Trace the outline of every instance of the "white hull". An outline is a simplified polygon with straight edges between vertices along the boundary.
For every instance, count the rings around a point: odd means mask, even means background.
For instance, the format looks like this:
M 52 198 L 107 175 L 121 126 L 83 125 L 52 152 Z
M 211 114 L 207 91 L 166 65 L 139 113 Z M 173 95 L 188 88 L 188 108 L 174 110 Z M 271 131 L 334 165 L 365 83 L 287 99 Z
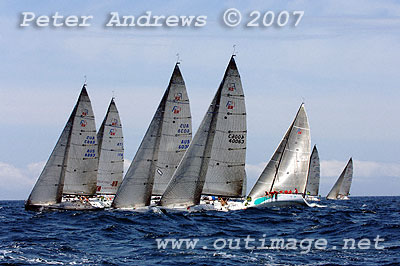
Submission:
M 308 195 L 304 198 L 308 201 L 320 201 L 320 198 L 317 196 L 310 196 Z
M 311 206 L 303 197 L 301 194 L 278 194 L 277 197 L 261 197 L 245 203 L 246 208 L 258 208 L 279 207 L 302 206 Z

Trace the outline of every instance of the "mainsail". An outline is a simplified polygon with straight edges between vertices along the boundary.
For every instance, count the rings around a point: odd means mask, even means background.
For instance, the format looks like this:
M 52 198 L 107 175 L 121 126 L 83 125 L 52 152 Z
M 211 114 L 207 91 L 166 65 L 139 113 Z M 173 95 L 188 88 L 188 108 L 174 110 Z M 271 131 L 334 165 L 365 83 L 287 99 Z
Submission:
M 295 118 L 266 167 L 249 194 L 250 197 L 255 198 L 261 197 L 265 195 L 265 191 L 284 191 L 288 190 L 303 192 L 305 188 L 309 164 L 310 148 L 310 132 L 307 115 L 305 109 L 304 104 L 302 104 L 299 109 Z
M 327 196 L 327 199 L 336 199 L 340 196 L 348 196 L 349 194 L 353 173 L 353 164 L 352 159 L 351 157 L 346 166 L 336 182 Z
M 184 153 L 189 146 L 191 139 L 191 118 L 189 102 L 184 81 L 179 68 L 178 64 L 176 64 L 169 84 L 146 133 L 138 150 L 113 201 L 113 207 L 118 208 L 129 208 L 146 206 L 150 204 L 151 197 L 152 193 L 157 194 L 162 194 L 172 175 Z
M 115 195 L 120 184 L 121 184 L 123 176 L 123 158 L 124 154 L 122 126 L 117 108 L 113 97 L 107 111 L 106 115 L 98 132 L 97 137 L 99 148 L 98 154 L 99 160 L 97 179 L 97 194 L 104 194 Z
M 315 145 L 312 152 L 312 153 L 310 157 L 310 164 L 307 181 L 306 190 L 306 194 L 312 196 L 318 196 L 319 191 L 320 177 L 320 163 L 318 151 Z
M 66 151 L 66 161 L 64 185 L 63 194 L 82 195 L 93 195 L 96 191 L 98 159 L 97 155 L 98 151 L 95 122 L 94 116 L 90 100 L 87 93 L 85 84 L 83 87 L 77 103 L 72 114 L 72 128 L 70 134 Z
M 246 176 L 244 167 L 246 143 L 246 129 L 244 97 L 239 74 L 234 58 L 232 56 L 222 81 L 201 124 L 194 137 L 192 142 L 179 165 L 160 201 L 160 205 L 169 207 L 178 206 L 189 206 L 199 204 L 200 200 L 201 194 L 241 196 Z
M 86 89 L 86 85 L 84 85 L 80 94 L 78 101 L 73 110 L 55 146 L 26 203 L 27 208 L 33 205 L 49 205 L 61 202 L 63 191 L 65 194 L 65 187 L 64 183 L 67 177 L 70 177 L 71 167 L 69 164 L 74 164 L 74 167 L 78 162 L 77 157 L 69 160 L 74 155 L 79 154 L 79 147 L 71 148 L 71 146 L 79 146 L 83 147 L 87 150 L 96 150 L 93 152 L 86 152 L 80 161 L 83 166 L 88 165 L 87 161 L 91 162 L 95 160 L 97 149 L 95 140 L 92 140 L 92 136 L 86 132 L 88 128 L 90 131 L 94 126 L 94 119 L 88 96 Z M 82 143 L 77 144 L 77 135 L 82 136 Z M 94 193 L 96 186 L 92 186 L 89 191 Z M 83 172 L 82 168 L 78 164 L 77 171 Z M 85 173 L 82 175 L 85 181 L 87 180 Z M 80 130 L 81 127 L 86 128 L 86 130 Z M 72 194 L 76 191 L 68 191 Z M 82 184 L 84 188 L 89 187 Z M 96 180 L 96 176 L 94 176 L 94 181 Z M 91 125 L 93 122 L 93 127 Z

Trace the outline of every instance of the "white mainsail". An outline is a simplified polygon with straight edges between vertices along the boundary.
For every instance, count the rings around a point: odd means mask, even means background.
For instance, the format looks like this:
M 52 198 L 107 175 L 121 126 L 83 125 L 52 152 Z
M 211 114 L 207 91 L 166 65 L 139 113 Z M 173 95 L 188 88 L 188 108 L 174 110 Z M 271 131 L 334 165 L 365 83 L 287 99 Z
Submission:
M 77 158 L 70 159 L 73 155 L 78 153 L 79 149 L 75 148 L 71 148 L 71 146 L 80 146 L 90 150 L 95 149 L 94 153 L 90 152 L 84 154 L 97 154 L 96 142 L 92 140 L 88 143 L 89 139 L 93 135 L 87 134 L 87 130 L 80 130 L 80 127 L 88 127 L 90 131 L 92 122 L 94 127 L 94 118 L 86 88 L 84 84 L 77 102 L 47 162 L 34 187 L 26 203 L 26 209 L 35 206 L 49 205 L 61 202 L 63 191 L 65 194 L 65 179 L 70 176 L 67 170 L 71 171 L 70 163 L 75 166 L 78 162 Z M 77 135 L 85 138 L 82 143 L 77 143 Z M 88 162 L 81 157 L 80 163 L 86 166 Z M 95 186 L 90 187 L 90 192 L 95 191 Z M 74 169 L 78 168 L 82 173 L 82 167 L 79 166 Z M 86 141 L 86 136 L 90 137 Z M 88 156 L 83 157 L 94 158 Z M 81 120 L 83 126 L 80 124 Z M 89 162 L 95 161 L 93 159 Z M 89 179 L 85 178 L 85 181 Z
M 232 56 L 222 81 L 201 124 L 194 137 L 192 142 L 179 165 L 160 201 L 160 205 L 168 207 L 197 205 L 200 201 L 201 194 L 241 196 L 246 176 L 244 168 L 246 143 L 246 128 L 244 98 L 243 92 L 237 67 L 234 58 Z
M 310 157 L 310 164 L 307 181 L 306 190 L 306 194 L 312 196 L 318 196 L 319 191 L 320 177 L 320 163 L 318 151 L 315 144 L 312 153 Z
M 346 198 L 349 194 L 350 188 L 352 182 L 353 170 L 353 164 L 352 159 L 351 157 L 343 171 L 327 196 L 327 199 L 337 199 L 341 196 L 346 196 Z
M 284 191 L 289 190 L 294 191 L 296 190 L 302 194 L 305 188 L 309 164 L 310 148 L 310 132 L 307 115 L 305 109 L 304 104 L 302 104 L 299 109 L 295 118 L 275 152 L 264 170 L 249 194 L 250 197 L 254 198 L 263 197 L 266 191 Z
M 98 151 L 95 122 L 94 115 L 89 97 L 86 90 L 86 83 L 83 87 L 72 116 L 72 128 L 70 134 L 70 138 L 67 146 L 66 155 L 66 163 L 64 185 L 63 194 L 74 195 L 94 195 L 96 191 L 98 159 L 97 155 Z
M 157 194 L 162 194 L 172 175 L 184 153 L 189 146 L 191 139 L 191 118 L 189 102 L 183 78 L 178 65 L 176 64 L 168 87 L 161 101 L 146 133 L 138 150 L 113 201 L 113 207 L 118 208 L 133 208 L 137 207 L 148 206 L 150 203 L 152 193 Z
M 115 195 L 123 179 L 123 162 L 124 156 L 123 137 L 122 126 L 117 108 L 113 97 L 112 98 L 105 117 L 99 130 L 97 136 L 99 151 L 98 153 L 99 161 L 97 177 L 97 188 L 96 193 L 99 194 Z

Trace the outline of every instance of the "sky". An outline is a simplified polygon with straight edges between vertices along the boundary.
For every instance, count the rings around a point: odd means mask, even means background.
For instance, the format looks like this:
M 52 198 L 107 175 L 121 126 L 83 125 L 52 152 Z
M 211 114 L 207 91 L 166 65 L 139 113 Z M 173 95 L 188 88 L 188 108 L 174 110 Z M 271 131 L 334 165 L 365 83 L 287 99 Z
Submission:
M 400 83 L 399 67 L 400 57 L 400 3 L 396 1 L 348 1 L 344 0 L 326 1 L 160 1 L 4 1 L 0 2 L 0 114 L 0 200 L 13 199 L 22 200 L 27 198 L 58 138 L 74 106 L 86 76 L 89 93 L 99 128 L 111 97 L 115 96 L 123 125 L 126 166 L 131 162 L 166 87 L 179 53 L 180 65 L 190 99 L 194 130 L 196 130 L 221 80 L 235 44 L 236 59 L 246 98 L 248 136 L 247 159 L 246 166 L 249 191 L 273 153 L 293 119 L 301 103 L 305 102 L 311 129 L 312 145 L 317 144 L 321 160 L 321 195 L 326 196 L 351 156 L 354 160 L 354 176 L 351 191 L 352 196 L 379 195 L 400 195 L 399 117 Z M 202 27 L 105 27 L 111 12 L 138 17 L 148 11 L 154 15 L 207 16 L 206 25 Z M 57 12 L 61 15 L 93 16 L 90 26 L 81 28 L 21 26 L 23 12 L 33 12 L 36 16 L 51 15 Z M 293 27 L 293 16 L 286 27 L 246 27 L 251 11 L 259 11 L 262 17 L 268 10 L 278 14 L 283 11 L 305 11 L 297 27 Z M 230 8 L 235 8 L 242 13 L 242 23 L 237 27 L 227 27 L 223 21 L 223 13 Z

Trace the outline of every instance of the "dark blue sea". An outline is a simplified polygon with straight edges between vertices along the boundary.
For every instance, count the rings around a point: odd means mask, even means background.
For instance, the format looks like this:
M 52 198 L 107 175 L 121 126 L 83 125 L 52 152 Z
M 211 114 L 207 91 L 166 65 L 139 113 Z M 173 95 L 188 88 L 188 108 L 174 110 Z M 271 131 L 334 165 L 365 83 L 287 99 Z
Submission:
M 0 265 L 44 265 L 48 264 L 61 265 L 400 265 L 400 197 L 354 197 L 347 201 L 329 201 L 323 200 L 318 204 L 327 206 L 313 208 L 301 207 L 266 209 L 251 209 L 226 213 L 222 212 L 187 213 L 169 213 L 155 212 L 140 213 L 113 210 L 93 212 L 59 211 L 51 212 L 38 212 L 24 211 L 24 201 L 0 201 Z

